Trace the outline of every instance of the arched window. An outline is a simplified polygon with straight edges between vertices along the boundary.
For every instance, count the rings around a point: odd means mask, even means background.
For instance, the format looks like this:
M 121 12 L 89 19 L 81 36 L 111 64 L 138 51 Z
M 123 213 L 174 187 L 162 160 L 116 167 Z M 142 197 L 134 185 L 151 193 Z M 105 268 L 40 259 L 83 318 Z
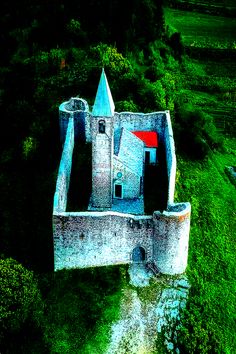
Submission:
M 98 128 L 99 132 L 100 133 L 104 134 L 105 132 L 105 121 L 104 120 L 100 120 L 98 124 Z

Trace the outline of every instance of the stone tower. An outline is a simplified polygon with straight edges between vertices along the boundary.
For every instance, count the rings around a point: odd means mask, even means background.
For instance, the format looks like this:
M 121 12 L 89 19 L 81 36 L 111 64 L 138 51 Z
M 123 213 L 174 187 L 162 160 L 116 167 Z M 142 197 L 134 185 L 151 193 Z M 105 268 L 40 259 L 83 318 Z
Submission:
M 115 107 L 104 70 L 102 72 L 92 112 L 91 121 L 92 154 L 92 207 L 99 210 L 112 208 L 112 178 L 113 156 L 114 144 L 113 140 L 114 132 L 114 111 Z

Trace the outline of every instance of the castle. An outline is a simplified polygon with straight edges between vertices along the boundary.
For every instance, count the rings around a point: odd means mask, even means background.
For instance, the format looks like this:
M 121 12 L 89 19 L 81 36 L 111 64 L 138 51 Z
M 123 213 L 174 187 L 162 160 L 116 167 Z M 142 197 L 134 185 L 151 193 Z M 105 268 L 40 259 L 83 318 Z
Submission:
M 67 102 L 62 103 L 59 108 L 60 134 L 63 150 L 59 168 L 54 198 L 53 215 L 54 257 L 55 270 L 66 268 L 79 268 L 117 264 L 128 264 L 134 262 L 145 262 L 152 263 L 159 272 L 165 274 L 179 274 L 185 271 L 187 264 L 191 205 L 187 203 L 174 203 L 174 197 L 176 166 L 176 160 L 174 142 L 169 111 L 156 112 L 147 114 L 127 112 L 116 113 L 114 104 L 104 69 L 101 75 L 93 108 L 91 113 L 87 101 L 76 97 Z M 92 144 L 92 192 L 87 211 L 67 212 L 67 197 L 69 188 L 74 144 L 77 140 L 83 140 Z M 144 213 L 144 187 L 146 166 L 159 164 L 159 146 L 163 147 L 165 159 L 167 185 L 165 210 L 154 210 L 151 216 Z

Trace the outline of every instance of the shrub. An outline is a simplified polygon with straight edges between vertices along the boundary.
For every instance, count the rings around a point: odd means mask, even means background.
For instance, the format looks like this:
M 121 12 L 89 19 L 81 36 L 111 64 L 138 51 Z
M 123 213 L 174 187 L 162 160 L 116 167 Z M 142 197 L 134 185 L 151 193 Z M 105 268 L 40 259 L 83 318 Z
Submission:
M 182 151 L 191 157 L 195 158 L 200 159 L 204 158 L 212 149 L 216 149 L 222 146 L 222 141 L 219 135 L 213 122 L 213 119 L 211 115 L 204 113 L 200 110 L 196 110 L 190 105 L 186 105 L 177 109 L 176 114 L 176 120 L 175 125 L 177 134 L 177 140 L 176 138 L 177 145 Z
M 42 311 L 43 307 L 41 297 L 34 277 L 33 272 L 29 271 L 16 261 L 13 259 L 9 258 L 0 260 L 0 316 L 2 323 L 0 331 L 0 338 L 3 338 L 6 333 L 20 330 L 23 325 L 28 320 L 32 321 L 37 326 L 39 326 L 41 322 Z
M 117 102 L 116 105 L 116 111 L 121 112 L 137 112 L 139 111 L 138 106 L 134 103 L 132 99 L 128 100 L 126 100 Z

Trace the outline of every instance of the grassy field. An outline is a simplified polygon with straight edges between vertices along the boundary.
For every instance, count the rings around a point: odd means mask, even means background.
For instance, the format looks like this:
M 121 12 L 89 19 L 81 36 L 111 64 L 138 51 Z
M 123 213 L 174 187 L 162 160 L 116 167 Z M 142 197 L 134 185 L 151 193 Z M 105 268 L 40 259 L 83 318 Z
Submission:
M 176 9 L 170 8 L 165 8 L 165 16 L 166 24 L 176 29 L 177 31 L 182 33 L 184 45 L 197 47 L 218 48 L 224 49 L 229 48 L 235 49 L 236 44 L 236 22 L 234 18 L 228 18 L 220 16 L 215 16 L 196 12 L 184 11 Z
M 182 95 L 186 103 L 190 103 L 207 113 L 212 115 L 218 130 L 231 136 L 235 136 L 236 126 L 236 115 L 235 111 L 236 93 L 236 62 L 235 58 L 236 48 L 236 20 L 233 18 L 212 15 L 204 13 L 186 11 L 170 8 L 165 8 L 165 16 L 166 24 L 180 32 L 182 37 L 183 43 L 190 56 L 185 58 L 182 73 L 182 78 L 183 88 Z M 229 0 L 224 6 L 231 6 L 232 4 Z M 193 2 L 187 2 L 191 7 Z M 210 2 L 214 4 L 220 5 L 216 2 Z M 200 4 L 196 0 L 194 4 Z M 204 2 L 205 6 L 208 3 Z
M 213 6 L 222 7 L 234 8 L 236 7 L 235 0 L 197 0 L 177 0 L 177 1 L 175 0 L 175 3 L 178 4 L 185 3 L 191 6 L 195 5 L 199 5 L 211 7 Z
M 225 152 L 212 154 L 204 163 L 190 161 L 182 158 L 178 158 L 178 166 L 179 176 L 176 191 L 178 200 L 190 200 L 192 207 L 192 212 L 188 272 L 192 287 L 187 311 L 185 315 L 185 324 L 188 329 L 182 332 L 183 336 L 182 340 L 187 353 L 199 352 L 204 353 L 233 353 L 235 348 L 234 325 L 235 283 L 235 234 L 236 227 L 235 218 L 236 194 L 234 185 L 229 180 L 225 172 L 225 166 L 235 164 L 236 150 L 236 140 L 225 139 Z
M 213 117 L 216 126 L 223 136 L 224 140 L 223 150 L 218 152 L 211 152 L 208 158 L 201 162 L 189 160 L 180 156 L 177 161 L 178 171 L 178 180 L 176 190 L 176 197 L 179 201 L 190 200 L 192 207 L 192 213 L 189 252 L 188 275 L 192 285 L 191 294 L 184 317 L 184 326 L 181 332 L 182 351 L 188 353 L 234 353 L 236 348 L 235 338 L 234 305 L 236 301 L 235 294 L 235 233 L 236 229 L 235 218 L 236 191 L 225 172 L 225 166 L 235 166 L 236 154 L 235 125 L 236 83 L 236 63 L 234 51 L 236 51 L 236 22 L 235 18 L 212 15 L 212 6 L 236 6 L 235 2 L 229 1 L 196 1 L 178 1 L 170 8 L 165 8 L 165 16 L 167 25 L 181 33 L 184 46 L 190 55 L 184 58 L 181 74 L 182 88 L 181 93 L 184 103 L 190 104 Z M 187 5 L 184 12 L 182 5 L 177 9 L 179 3 Z

